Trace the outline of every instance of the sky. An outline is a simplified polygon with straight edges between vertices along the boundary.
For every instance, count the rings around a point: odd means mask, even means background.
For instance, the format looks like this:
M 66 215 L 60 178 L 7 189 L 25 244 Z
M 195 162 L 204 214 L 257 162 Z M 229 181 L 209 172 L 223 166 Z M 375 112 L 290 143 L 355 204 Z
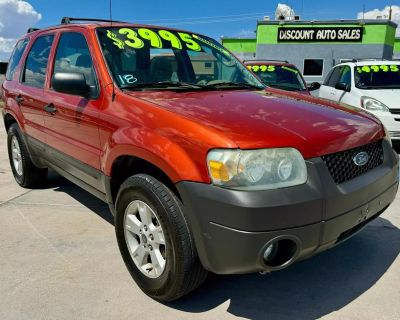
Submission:
M 365 3 L 366 18 L 372 18 L 386 13 L 381 11 L 390 5 L 395 5 L 394 18 L 400 23 L 400 10 L 399 1 L 388 2 L 384 0 L 341 0 L 329 1 L 301 0 L 281 1 L 269 0 L 261 1 L 225 0 L 204 0 L 200 1 L 180 0 L 163 1 L 159 0 L 134 1 L 129 0 L 112 0 L 112 17 L 116 20 L 163 25 L 185 29 L 204 34 L 218 39 L 222 36 L 240 36 L 245 37 L 253 35 L 256 28 L 256 21 L 268 15 L 273 19 L 277 5 L 281 3 L 290 5 L 294 10 L 296 14 L 301 16 L 303 20 L 355 19 L 363 9 Z M 70 0 L 64 1 L 25 0 L 0 0 L 0 59 L 7 59 L 17 38 L 23 35 L 29 27 L 43 27 L 58 24 L 63 16 L 109 18 L 109 0 Z

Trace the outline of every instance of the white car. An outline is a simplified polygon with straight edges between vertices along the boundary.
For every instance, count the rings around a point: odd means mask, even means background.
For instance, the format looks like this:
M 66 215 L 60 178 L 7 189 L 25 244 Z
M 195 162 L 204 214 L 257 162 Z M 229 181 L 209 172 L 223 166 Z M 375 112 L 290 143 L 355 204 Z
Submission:
M 363 108 L 372 113 L 380 119 L 389 132 L 391 139 L 400 141 L 400 61 L 370 60 L 352 60 L 354 61 L 337 64 L 329 73 L 319 91 L 319 97 L 357 107 Z

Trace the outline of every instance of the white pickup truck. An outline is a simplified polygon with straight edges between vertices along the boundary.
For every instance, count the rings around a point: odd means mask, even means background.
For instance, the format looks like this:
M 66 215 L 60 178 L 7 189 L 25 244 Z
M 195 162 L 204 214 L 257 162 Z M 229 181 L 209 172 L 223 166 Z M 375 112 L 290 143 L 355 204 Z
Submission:
M 385 126 L 389 132 L 391 139 L 400 141 L 400 61 L 374 60 L 370 59 L 347 62 L 336 65 L 329 73 L 319 91 L 319 97 L 330 100 L 365 109 L 379 118 Z

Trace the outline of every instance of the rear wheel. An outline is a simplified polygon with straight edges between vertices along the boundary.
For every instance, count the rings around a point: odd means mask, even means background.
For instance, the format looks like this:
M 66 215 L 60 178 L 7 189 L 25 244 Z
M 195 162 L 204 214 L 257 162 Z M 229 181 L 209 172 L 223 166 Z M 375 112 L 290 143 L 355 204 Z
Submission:
M 195 289 L 202 284 L 207 275 L 198 258 L 193 240 L 183 214 L 183 208 L 181 202 L 166 186 L 156 179 L 148 175 L 140 174 L 128 178 L 121 187 L 118 195 L 117 206 L 117 212 L 115 220 L 116 234 L 120 250 L 125 263 L 133 278 L 144 292 L 151 297 L 160 301 L 170 301 L 175 300 Z
M 23 187 L 33 187 L 42 184 L 46 178 L 48 172 L 47 168 L 43 169 L 36 167 L 33 163 L 31 159 L 29 154 L 28 149 L 22 137 L 22 134 L 17 124 L 12 124 L 8 131 L 8 151 L 10 164 L 15 179 L 18 184 Z

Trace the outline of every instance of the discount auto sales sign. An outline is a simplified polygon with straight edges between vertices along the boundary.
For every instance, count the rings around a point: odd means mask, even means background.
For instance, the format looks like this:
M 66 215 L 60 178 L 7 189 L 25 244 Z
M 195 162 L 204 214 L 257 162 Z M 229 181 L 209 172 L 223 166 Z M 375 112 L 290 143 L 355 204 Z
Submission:
M 280 27 L 278 30 L 278 42 L 361 42 L 363 35 L 363 27 L 337 27 L 331 28 L 327 27 L 313 28 L 303 28 L 301 27 L 293 28 Z

